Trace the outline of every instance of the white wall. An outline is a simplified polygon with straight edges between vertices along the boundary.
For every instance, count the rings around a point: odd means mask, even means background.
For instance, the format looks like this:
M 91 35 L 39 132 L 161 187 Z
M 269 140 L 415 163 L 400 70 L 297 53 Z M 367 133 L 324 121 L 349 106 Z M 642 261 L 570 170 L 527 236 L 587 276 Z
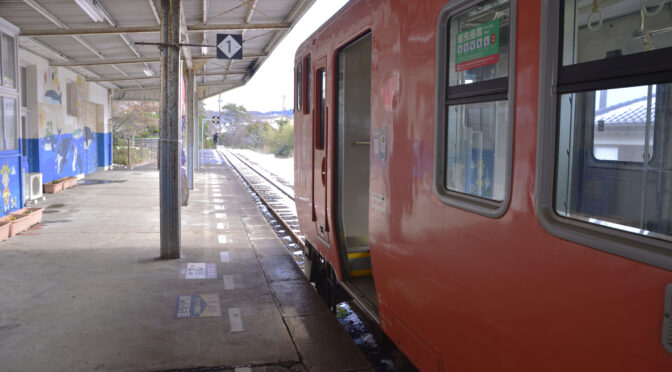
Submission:
M 87 83 L 84 77 L 68 69 L 60 67 L 49 67 L 49 61 L 24 49 L 19 49 L 19 65 L 36 66 L 29 68 L 27 81 L 29 114 L 28 121 L 28 134 L 30 138 L 43 137 L 46 133 L 45 123 L 52 120 L 53 125 L 63 128 L 64 133 L 71 133 L 78 128 L 83 128 L 85 121 L 85 117 L 82 113 L 85 108 L 84 103 L 88 101 L 96 104 L 103 105 L 104 119 L 103 119 L 105 131 L 109 131 L 110 106 L 108 97 L 109 93 L 108 89 L 96 83 Z M 67 82 L 79 82 L 81 97 L 80 115 L 74 116 L 67 114 Z M 53 103 L 45 96 L 46 90 L 53 90 L 61 95 L 61 104 Z M 99 128 L 91 128 L 97 131 Z

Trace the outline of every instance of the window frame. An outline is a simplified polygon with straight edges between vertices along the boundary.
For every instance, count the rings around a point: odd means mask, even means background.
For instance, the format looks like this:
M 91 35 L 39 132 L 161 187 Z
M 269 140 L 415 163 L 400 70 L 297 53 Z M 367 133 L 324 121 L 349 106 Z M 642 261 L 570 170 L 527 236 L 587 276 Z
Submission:
M 315 126 L 314 130 L 315 136 L 315 149 L 320 150 L 324 150 L 326 146 L 326 128 L 327 116 L 326 107 L 327 103 L 326 99 L 327 83 L 326 79 L 327 77 L 327 71 L 326 66 L 318 68 L 315 72 L 315 76 L 320 78 L 314 79 L 315 83 L 316 103 L 315 101 L 316 109 L 316 116 L 314 120 Z
M 19 28 L 13 25 L 0 17 L 0 32 L 14 39 L 14 80 L 15 78 L 14 88 L 9 87 L 4 85 L 2 71 L 1 54 L 0 57 L 0 96 L 4 98 L 9 98 L 15 100 L 14 108 L 15 112 L 15 125 L 17 136 L 16 149 L 4 150 L 5 130 L 6 128 L 4 120 L 4 99 L 2 103 L 3 107 L 0 113 L 3 117 L 1 122 L 0 129 L 2 132 L 3 148 L 0 152 L 0 156 L 9 156 L 20 153 L 21 149 L 20 139 L 21 140 L 19 124 L 22 110 L 20 104 L 21 99 L 20 92 L 20 72 L 19 68 L 20 64 L 18 56 L 19 50 L 18 36 Z M 0 43 L 2 43 L 2 39 L 0 36 Z M 0 54 L 2 53 L 0 48 Z
M 564 1 L 542 0 L 541 13 L 539 92 L 537 150 L 535 176 L 535 211 L 542 226 L 553 236 L 599 250 L 668 270 L 672 270 L 672 245 L 669 241 L 658 238 L 590 222 L 586 220 L 561 216 L 555 210 L 556 181 L 560 96 L 563 94 L 644 85 L 668 83 L 672 82 L 672 74 L 663 70 L 672 68 L 672 62 L 669 58 L 662 63 L 651 65 L 652 53 L 672 56 L 672 48 L 626 55 L 602 60 L 579 63 L 567 66 L 562 65 L 562 45 L 563 9 Z M 647 60 L 649 62 L 632 71 L 633 66 Z M 614 65 L 610 73 L 604 70 L 608 65 Z M 582 82 L 579 78 L 587 79 Z
M 303 66 L 304 72 L 304 87 L 305 89 L 304 94 L 305 98 L 303 104 L 304 108 L 303 109 L 303 114 L 310 114 L 312 105 L 311 101 L 311 95 L 312 91 L 311 87 L 312 81 L 312 69 L 311 56 L 309 53 L 303 60 L 304 68 Z
M 295 108 L 297 112 L 301 113 L 303 108 L 303 95 L 304 93 L 303 88 L 303 84 L 304 78 L 303 76 L 304 72 L 303 63 L 303 59 L 300 59 L 296 65 L 295 74 Z
M 460 0 L 448 3 L 442 10 L 439 17 L 437 28 L 437 39 L 436 88 L 435 101 L 436 113 L 434 137 L 434 193 L 440 201 L 447 205 L 475 213 L 490 218 L 499 218 L 505 214 L 511 199 L 511 181 L 513 158 L 513 149 L 515 87 L 517 8 L 518 0 L 509 0 L 510 12 L 509 41 L 509 55 L 508 74 L 506 78 L 497 78 L 484 81 L 473 87 L 466 85 L 449 86 L 449 61 L 451 52 L 449 26 L 451 18 L 487 0 Z M 507 100 L 507 117 L 509 121 L 507 137 L 507 155 L 504 186 L 505 190 L 503 201 L 498 201 L 447 189 L 444 182 L 446 175 L 446 152 L 448 106 L 496 101 Z M 508 79 L 507 89 L 502 88 L 502 79 Z

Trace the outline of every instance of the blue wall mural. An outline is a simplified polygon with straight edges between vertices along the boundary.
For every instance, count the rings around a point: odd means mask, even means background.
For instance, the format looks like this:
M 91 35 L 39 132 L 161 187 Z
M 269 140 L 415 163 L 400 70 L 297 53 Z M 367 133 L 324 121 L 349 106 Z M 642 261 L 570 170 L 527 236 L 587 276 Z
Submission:
M 27 140 L 29 172 L 39 172 L 43 174 L 43 182 L 46 183 L 61 178 L 95 172 L 101 167 L 111 165 L 111 155 L 110 146 L 112 137 L 111 133 L 96 133 L 85 127 L 82 134 L 77 132 L 73 134 L 62 134 L 58 132 L 40 139 L 31 139 Z
M 0 215 L 5 215 L 15 210 L 22 208 L 23 204 L 21 179 L 20 158 L 19 156 L 12 156 L 10 157 L 4 157 L 0 158 L 0 186 L 2 189 L 2 197 L 0 203 Z

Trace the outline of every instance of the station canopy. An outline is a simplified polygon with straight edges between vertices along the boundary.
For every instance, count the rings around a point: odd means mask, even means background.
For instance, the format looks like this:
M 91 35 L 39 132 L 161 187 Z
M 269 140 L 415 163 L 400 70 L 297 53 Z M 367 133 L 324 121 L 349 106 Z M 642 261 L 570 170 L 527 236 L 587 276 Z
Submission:
M 49 60 L 51 65 L 69 68 L 81 74 L 90 82 L 97 82 L 113 91 L 113 100 L 160 100 L 160 52 L 158 46 L 141 43 L 160 43 L 161 0 L 0 0 L 0 16 L 20 27 L 20 46 Z M 199 99 L 203 99 L 243 85 L 251 78 L 272 51 L 316 0 L 181 0 L 181 43 L 197 45 L 181 47 L 184 64 L 195 68 Z M 218 33 L 242 34 L 244 45 L 242 60 L 230 60 L 216 59 L 216 38 Z

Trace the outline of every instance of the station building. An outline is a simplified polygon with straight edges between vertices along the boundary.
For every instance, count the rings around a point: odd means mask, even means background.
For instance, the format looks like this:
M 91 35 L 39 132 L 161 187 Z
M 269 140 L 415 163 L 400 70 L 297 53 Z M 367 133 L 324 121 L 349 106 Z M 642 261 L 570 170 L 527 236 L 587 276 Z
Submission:
M 112 134 L 109 126 L 111 94 L 109 89 L 99 84 L 87 82 L 86 77 L 63 67 L 51 67 L 48 60 L 19 46 L 18 38 L 19 28 L 4 19 L 0 19 L 0 55 L 2 62 L 2 85 L 0 89 L 0 97 L 2 117 L 2 140 L 0 155 L 0 171 L 2 175 L 2 206 L 0 214 L 4 215 L 23 207 L 24 202 L 41 194 L 42 184 L 66 177 L 79 177 L 103 169 L 108 169 L 112 162 Z

